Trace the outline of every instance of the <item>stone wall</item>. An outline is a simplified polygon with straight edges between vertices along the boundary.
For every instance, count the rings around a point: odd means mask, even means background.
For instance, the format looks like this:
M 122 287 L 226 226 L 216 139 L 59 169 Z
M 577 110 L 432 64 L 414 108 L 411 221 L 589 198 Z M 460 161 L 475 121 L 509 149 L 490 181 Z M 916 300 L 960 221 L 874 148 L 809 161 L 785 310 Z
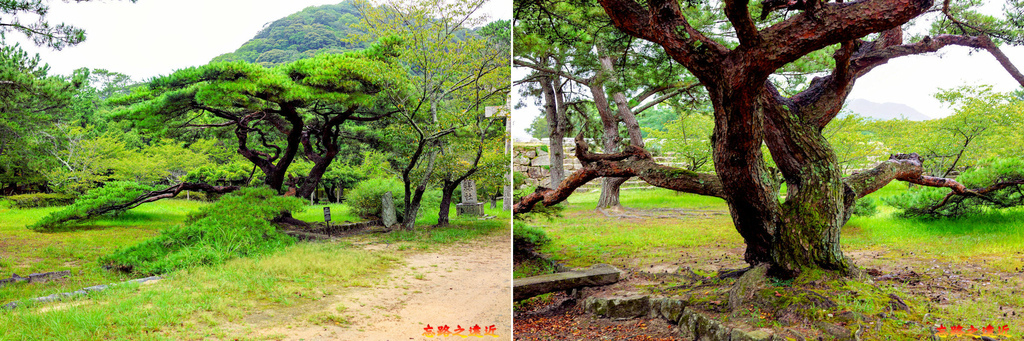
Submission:
M 523 174 L 527 176 L 527 180 L 524 186 L 540 186 L 551 187 L 550 178 L 550 157 L 547 145 L 536 143 L 529 143 L 525 144 L 515 144 L 513 147 L 513 171 Z M 575 145 L 570 143 L 565 145 L 563 165 L 566 177 L 577 170 L 582 168 L 582 164 L 575 158 Z M 591 182 L 600 185 L 599 179 Z
M 536 143 L 516 143 L 513 147 L 513 171 L 526 175 L 527 180 L 523 187 L 540 186 L 551 187 L 550 181 L 550 165 L 548 144 Z M 563 164 L 566 177 L 583 167 L 575 155 L 575 143 L 569 138 L 564 143 L 564 160 Z M 620 188 L 624 190 L 635 189 L 649 189 L 654 188 L 634 176 Z M 660 156 L 654 158 L 656 162 L 669 166 L 680 167 L 684 165 L 678 162 L 671 157 L 664 157 Z M 601 179 L 597 178 L 580 187 L 577 191 L 599 190 L 601 185 Z M 593 152 L 600 152 L 599 149 Z

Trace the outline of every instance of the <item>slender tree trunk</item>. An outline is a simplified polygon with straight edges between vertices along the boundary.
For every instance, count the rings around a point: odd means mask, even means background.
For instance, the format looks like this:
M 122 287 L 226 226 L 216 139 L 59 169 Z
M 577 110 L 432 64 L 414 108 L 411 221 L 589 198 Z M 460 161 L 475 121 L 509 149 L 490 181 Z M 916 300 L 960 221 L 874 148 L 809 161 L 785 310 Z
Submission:
M 567 127 L 568 122 L 565 116 L 564 94 L 560 82 L 560 78 L 556 76 L 547 76 L 540 82 L 545 102 L 545 117 L 548 123 L 549 133 L 549 155 L 551 187 L 557 187 L 564 177 L 564 150 L 563 141 Z
M 452 196 L 458 184 L 453 181 L 444 180 L 442 188 L 442 193 L 441 202 L 439 208 L 439 214 L 437 226 L 440 227 L 447 226 L 451 223 L 449 219 Z
M 415 227 L 415 222 L 422 200 L 423 195 L 430 177 L 432 175 L 436 159 L 437 151 L 433 150 L 428 153 L 428 164 L 421 181 L 412 193 L 409 192 L 409 186 L 406 184 L 406 193 L 405 198 L 406 206 L 403 218 L 403 227 L 405 230 L 412 231 Z
M 317 160 L 307 176 L 304 179 L 301 185 L 297 186 L 296 196 L 300 197 L 307 198 L 313 193 L 315 192 L 323 176 L 331 162 L 335 159 L 336 153 L 332 151 L 326 153 L 322 159 Z

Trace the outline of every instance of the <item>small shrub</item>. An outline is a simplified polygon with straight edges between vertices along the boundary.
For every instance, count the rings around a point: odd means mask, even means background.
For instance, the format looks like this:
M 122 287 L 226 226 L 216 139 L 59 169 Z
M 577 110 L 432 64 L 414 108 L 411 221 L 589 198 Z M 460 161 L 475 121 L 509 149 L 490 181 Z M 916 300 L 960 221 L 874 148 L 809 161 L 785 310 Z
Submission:
M 535 247 L 540 247 L 550 242 L 551 240 L 546 234 L 544 230 L 523 224 L 517 224 L 513 231 L 513 240 L 517 243 L 527 243 Z
M 875 215 L 878 211 L 877 207 L 878 205 L 877 201 L 873 198 L 869 197 L 864 197 L 857 200 L 852 208 L 852 214 L 860 216 L 870 217 Z
M 145 275 L 159 274 L 178 269 L 203 265 L 219 264 L 232 258 L 264 254 L 295 242 L 294 238 L 277 232 L 275 226 L 269 221 L 284 211 L 296 211 L 302 209 L 303 201 L 292 197 L 282 197 L 269 188 L 245 188 L 224 196 L 217 202 L 188 215 L 185 223 L 165 230 L 158 236 L 139 244 L 121 250 L 99 261 L 120 270 Z
M 352 209 L 352 213 L 364 218 L 381 218 L 382 204 L 381 200 L 385 192 L 391 191 L 399 217 L 404 211 L 404 187 L 402 182 L 392 178 L 373 178 L 361 182 L 354 187 L 346 196 L 346 202 Z
M 6 198 L 12 202 L 11 207 L 20 209 L 45 207 L 62 206 L 68 205 L 74 202 L 75 198 L 74 196 L 65 194 L 47 193 L 35 193 L 33 194 L 26 194 L 10 196 Z
M 155 189 L 150 186 L 128 181 L 117 181 L 108 183 L 101 187 L 92 189 L 84 195 L 80 197 L 71 205 L 62 210 L 51 213 L 28 228 L 40 232 L 49 232 L 69 228 L 70 222 L 74 221 L 78 222 L 99 216 L 98 212 L 102 212 L 104 208 L 128 203 L 140 196 Z M 112 210 L 109 214 L 119 214 L 124 210 Z
M 521 172 L 513 172 L 513 188 L 519 188 L 523 186 L 525 184 L 528 177 L 524 174 Z

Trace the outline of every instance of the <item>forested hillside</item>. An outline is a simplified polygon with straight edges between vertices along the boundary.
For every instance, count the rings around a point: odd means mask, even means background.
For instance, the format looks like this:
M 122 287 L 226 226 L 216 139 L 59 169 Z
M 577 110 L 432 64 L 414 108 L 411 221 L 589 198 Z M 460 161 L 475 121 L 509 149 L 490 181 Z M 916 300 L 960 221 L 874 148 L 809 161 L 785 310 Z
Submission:
M 361 41 L 358 37 L 365 36 L 366 32 L 356 27 L 361 17 L 353 2 L 347 1 L 339 4 L 311 7 L 277 20 L 269 24 L 254 37 L 233 52 L 216 57 L 211 61 L 235 61 L 239 60 L 271 66 L 314 56 L 317 52 L 336 53 L 366 48 L 369 42 Z

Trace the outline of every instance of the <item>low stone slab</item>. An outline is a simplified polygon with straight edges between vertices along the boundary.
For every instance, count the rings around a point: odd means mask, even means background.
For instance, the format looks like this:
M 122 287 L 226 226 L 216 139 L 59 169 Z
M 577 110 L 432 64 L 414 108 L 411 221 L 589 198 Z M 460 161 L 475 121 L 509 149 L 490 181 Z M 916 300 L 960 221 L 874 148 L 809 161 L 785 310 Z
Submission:
M 484 203 L 457 203 L 456 206 L 456 210 L 457 216 L 467 215 L 474 216 L 484 216 Z
M 597 286 L 612 284 L 620 280 L 621 272 L 613 266 L 605 264 L 597 264 L 587 269 L 578 271 L 573 271 L 515 279 L 513 285 L 513 292 L 514 300 L 518 301 L 546 293 L 569 290 L 577 288 Z
M 95 285 L 97 286 L 88 287 L 77 291 L 60 293 L 47 296 L 34 298 L 29 300 L 35 302 L 50 302 L 63 300 L 65 298 L 86 295 L 91 292 L 101 291 L 107 289 L 111 285 Z M 130 280 L 122 283 L 143 283 L 162 279 L 162 276 L 152 276 L 150 277 L 142 278 Z M 15 302 L 10 302 L 0 307 L 0 308 L 11 309 L 18 307 L 20 302 L 14 301 Z
M 637 295 L 638 296 L 599 298 L 591 296 L 586 298 L 583 305 L 585 312 L 612 318 L 633 318 L 646 316 L 651 310 L 651 302 L 649 296 Z
M 15 273 L 10 278 L 0 279 L 0 287 L 10 283 L 26 281 L 29 283 L 35 283 L 48 281 L 62 278 L 70 275 L 70 270 L 63 270 L 65 271 L 60 271 L 40 273 L 34 273 L 24 277 L 20 276 Z

